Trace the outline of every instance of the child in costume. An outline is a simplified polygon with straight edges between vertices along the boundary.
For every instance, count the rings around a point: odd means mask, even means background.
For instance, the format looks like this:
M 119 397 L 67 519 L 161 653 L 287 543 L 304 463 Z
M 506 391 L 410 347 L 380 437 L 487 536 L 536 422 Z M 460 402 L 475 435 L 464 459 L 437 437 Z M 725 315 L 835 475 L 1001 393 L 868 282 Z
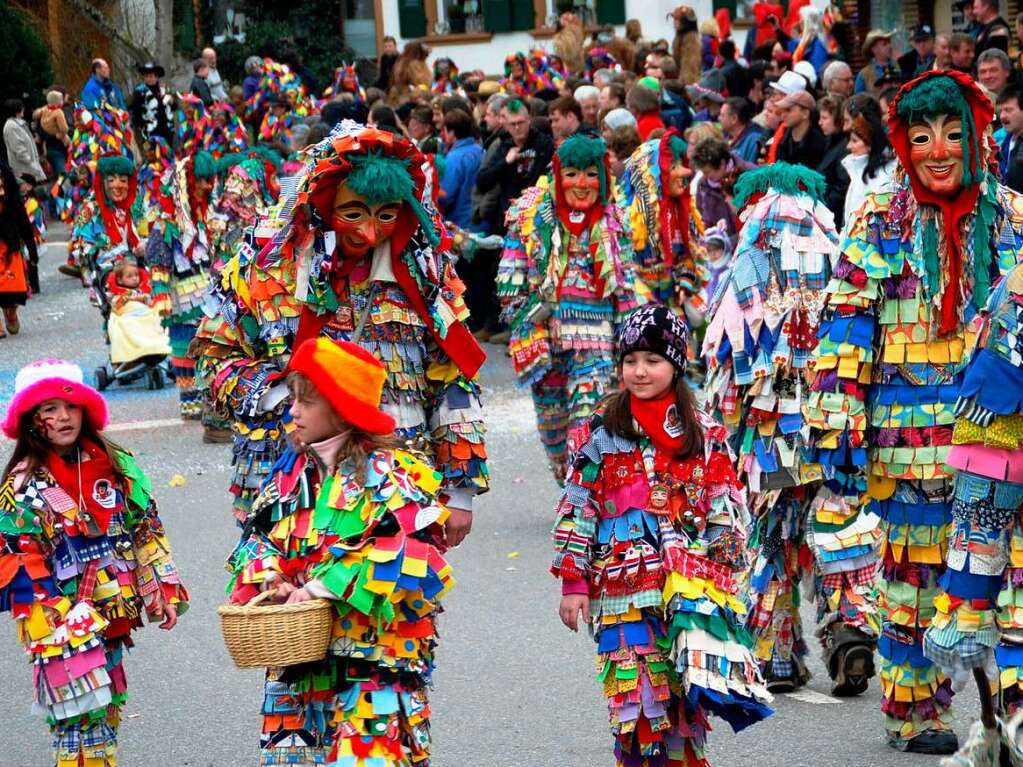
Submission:
M 947 466 L 953 441 L 956 402 L 964 392 L 964 372 L 977 347 L 981 309 L 987 304 L 994 283 L 1017 263 L 1023 236 L 1023 200 L 998 182 L 988 167 L 997 160 L 987 148 L 993 106 L 970 76 L 954 71 L 931 71 L 903 86 L 891 102 L 889 139 L 899 160 L 894 192 L 870 194 L 848 223 L 828 290 L 828 309 L 820 325 L 814 380 L 805 411 L 815 450 L 812 459 L 824 465 L 827 478 L 815 504 L 815 523 L 830 534 L 813 538 L 813 546 L 825 546 L 819 556 L 848 562 L 827 586 L 838 608 L 824 634 L 830 656 L 873 648 L 874 639 L 862 631 L 862 589 L 875 578 L 882 632 L 876 646 L 881 656 L 882 710 L 891 747 L 921 753 L 952 753 L 957 746 L 950 715 L 951 682 L 925 654 L 924 635 L 930 624 L 976 634 L 972 616 L 954 617 L 949 600 L 938 595 L 956 581 L 942 562 L 957 511 L 953 471 Z M 882 535 L 880 568 L 859 533 L 879 523 Z M 955 631 L 948 631 L 934 643 L 956 642 Z M 832 670 L 845 667 L 840 656 L 829 664 Z
M 575 135 L 565 140 L 555 153 L 550 176 L 542 177 L 539 185 L 526 190 L 508 212 L 508 230 L 498 276 L 498 290 L 511 331 L 509 346 L 518 383 L 531 388 L 541 438 L 557 481 L 563 481 L 569 456 L 585 442 L 587 424 L 601 398 L 611 390 L 614 374 L 612 350 L 615 330 L 624 315 L 638 304 L 633 285 L 631 253 L 611 190 L 605 143 L 601 139 Z
M 172 349 L 172 366 L 180 398 L 180 414 L 183 419 L 202 419 L 205 427 L 221 428 L 228 426 L 204 410 L 202 397 L 195 384 L 195 364 L 186 353 L 202 316 L 202 302 L 208 283 L 208 272 L 213 259 L 207 221 L 217 166 L 210 153 L 200 151 L 195 154 L 178 160 L 170 171 L 164 175 L 161 186 L 161 218 L 154 224 L 146 246 L 146 264 L 151 271 L 156 298 L 155 305 L 162 315 L 169 330 Z
M 627 161 L 620 189 L 620 202 L 625 230 L 633 248 L 637 279 L 650 289 L 656 301 L 667 305 L 677 313 L 686 313 L 691 319 L 691 324 L 701 324 L 704 306 L 700 298 L 700 290 L 705 278 L 700 238 L 703 230 L 703 223 L 690 195 L 689 184 L 690 171 L 686 164 L 687 143 L 674 131 L 669 131 L 660 137 L 643 143 Z
M 702 351 L 707 361 L 706 401 L 732 431 L 738 457 L 737 474 L 748 486 L 753 516 L 751 594 L 754 602 L 746 624 L 756 640 L 756 654 L 771 692 L 788 692 L 806 683 L 810 676 L 805 661 L 807 650 L 800 614 L 800 581 L 811 568 L 810 552 L 805 544 L 807 514 L 821 468 L 803 459 L 808 434 L 800 410 L 808 395 L 809 369 L 833 254 L 839 244 L 832 215 L 823 202 L 824 178 L 801 166 L 778 163 L 745 172 L 736 187 L 740 229 L 734 258 L 711 299 L 709 319 Z M 832 557 L 821 529 L 819 567 L 826 579 L 846 562 Z M 861 546 L 870 548 L 878 541 L 875 529 L 863 532 Z M 818 607 L 822 615 L 836 607 L 823 598 Z
M 163 357 L 171 353 L 168 331 L 163 326 L 159 312 L 153 305 L 154 295 L 149 273 L 131 255 L 120 259 L 108 276 L 105 288 L 112 309 L 107 322 L 111 361 L 115 365 L 131 362 L 147 356 Z
M 417 444 L 444 474 L 443 501 L 452 512 L 445 530 L 453 546 L 470 530 L 474 495 L 489 488 L 480 388 L 475 376 L 485 356 L 463 323 L 468 318 L 447 235 L 432 204 L 424 157 L 409 140 L 345 120 L 325 139 L 304 153 L 305 165 L 293 197 L 283 200 L 237 249 L 212 286 L 204 307 L 206 316 L 192 349 L 201 383 L 217 406 L 233 416 L 235 429 L 233 493 L 235 515 L 243 522 L 256 492 L 285 447 L 288 391 L 270 380 L 302 340 L 322 336 L 356 342 L 385 363 L 388 374 L 381 407 L 396 418 L 401 438 Z
M 74 364 L 59 360 L 43 360 L 19 370 L 2 429 L 16 444 L 0 485 L 0 610 L 10 610 L 34 667 L 34 703 L 51 721 L 55 767 L 117 767 L 117 735 L 121 708 L 127 699 L 124 652 L 133 646 L 131 633 L 143 625 L 143 615 L 170 631 L 188 606 L 188 594 L 179 579 L 149 481 L 131 454 L 108 441 L 101 433 L 108 420 L 106 404 L 99 393 L 83 383 L 82 371 Z
M 572 461 L 553 534 L 557 553 L 551 571 L 562 580 L 561 619 L 570 630 L 577 630 L 579 613 L 592 628 L 598 647 L 598 673 L 608 700 L 617 767 L 706 767 L 705 745 L 710 713 L 723 717 L 737 732 L 773 713 L 751 649 L 752 640 L 744 628 L 748 516 L 745 494 L 732 468 L 726 429 L 698 411 L 685 379 L 687 331 L 683 322 L 663 305 L 647 305 L 630 314 L 620 330 L 616 352 L 623 389 L 608 397 L 592 424 L 591 435 Z
M 251 534 L 242 541 L 229 561 L 231 601 L 244 604 L 262 591 L 274 590 L 277 600 L 293 603 L 314 598 L 330 599 L 335 608 L 333 636 L 326 660 L 268 670 L 265 687 L 260 765 L 376 765 L 380 767 L 426 767 L 430 753 L 428 686 L 431 680 L 436 642 L 435 622 L 440 600 L 454 582 L 443 556 L 442 527 L 449 511 L 436 498 L 443 476 L 411 453 L 396 449 L 395 420 L 379 408 L 388 372 L 371 353 L 355 344 L 321 337 L 307 340 L 297 348 L 284 372 L 293 397 L 294 445 L 282 455 L 252 507 Z

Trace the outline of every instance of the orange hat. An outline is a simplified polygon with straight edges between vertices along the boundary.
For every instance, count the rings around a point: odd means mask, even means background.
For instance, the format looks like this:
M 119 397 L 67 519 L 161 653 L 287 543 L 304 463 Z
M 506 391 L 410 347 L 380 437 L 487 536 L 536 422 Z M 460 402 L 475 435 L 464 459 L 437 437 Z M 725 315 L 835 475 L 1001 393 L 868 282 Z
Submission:
M 389 434 L 395 430 L 396 424 L 394 418 L 380 409 L 381 396 L 387 373 L 382 364 L 369 351 L 349 341 L 333 341 L 328 338 L 320 337 L 304 341 L 292 355 L 284 374 L 297 371 L 307 377 L 320 394 L 345 421 L 360 430 L 373 434 Z

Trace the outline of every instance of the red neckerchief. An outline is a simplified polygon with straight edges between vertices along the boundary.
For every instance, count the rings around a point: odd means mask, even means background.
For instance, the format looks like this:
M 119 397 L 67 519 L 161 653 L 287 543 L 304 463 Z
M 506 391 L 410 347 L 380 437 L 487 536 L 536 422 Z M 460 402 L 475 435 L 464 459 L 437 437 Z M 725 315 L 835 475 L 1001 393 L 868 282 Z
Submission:
M 677 436 L 673 436 L 665 429 L 669 418 L 674 423 L 678 422 L 677 406 L 674 388 L 670 387 L 668 391 L 656 399 L 643 400 L 630 393 L 630 408 L 634 419 L 658 449 L 670 455 L 676 455 L 682 448 L 684 436 L 679 427 Z
M 105 231 L 109 238 L 112 246 L 120 245 L 124 241 L 126 232 L 128 248 L 133 251 L 140 242 L 134 228 L 130 210 L 135 198 L 137 185 L 136 174 L 132 173 L 127 196 L 121 203 L 115 203 L 113 208 L 109 205 L 103 182 L 103 177 L 97 172 L 94 179 L 94 193 L 104 226 Z M 117 218 L 124 218 L 120 222 Z
M 671 214 L 672 198 L 667 194 L 671 167 L 674 162 L 670 145 L 670 137 L 678 134 L 677 129 L 672 129 L 661 137 L 658 152 L 658 161 L 661 185 L 661 203 L 659 209 L 661 249 L 666 265 L 669 269 L 673 266 L 675 256 L 671 238 L 672 218 Z M 690 251 L 689 230 L 689 212 L 690 204 L 689 187 L 687 183 L 682 194 L 673 202 L 676 207 L 674 221 L 678 225 L 685 252 Z
M 992 121 L 994 112 L 990 101 L 969 75 L 951 70 L 931 70 L 903 86 L 889 107 L 889 140 L 908 176 L 916 202 L 937 207 L 941 210 L 945 228 L 945 237 L 948 244 L 948 284 L 941 298 L 941 317 L 938 332 L 940 336 L 947 336 L 955 331 L 959 323 L 962 274 L 964 267 L 964 258 L 960 224 L 965 216 L 975 211 L 980 189 L 980 182 L 964 188 L 953 200 L 936 194 L 923 185 L 917 175 L 910 159 L 911 151 L 908 135 L 909 124 L 897 114 L 897 106 L 902 95 L 929 77 L 948 76 L 963 88 L 964 95 L 971 108 L 976 129 L 982 132 Z M 972 157 L 972 171 L 975 178 L 983 168 L 984 156 Z M 980 152 L 984 152 L 983 137 L 980 138 Z
M 85 509 L 93 518 L 102 534 L 106 534 L 112 516 L 121 506 L 116 500 L 117 483 L 113 468 L 107 453 L 100 445 L 84 439 L 79 441 L 79 448 L 83 454 L 80 461 L 76 463 L 69 463 L 52 451 L 47 456 L 47 468 L 58 484 L 76 505 L 84 501 Z M 80 529 L 85 530 L 85 524 L 79 524 Z M 89 460 L 83 460 L 87 454 Z

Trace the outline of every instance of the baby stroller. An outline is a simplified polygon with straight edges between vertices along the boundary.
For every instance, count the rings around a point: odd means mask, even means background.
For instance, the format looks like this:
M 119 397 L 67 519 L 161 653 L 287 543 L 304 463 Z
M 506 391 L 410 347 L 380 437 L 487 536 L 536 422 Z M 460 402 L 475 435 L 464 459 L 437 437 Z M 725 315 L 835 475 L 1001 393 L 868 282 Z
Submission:
M 119 259 L 129 255 L 127 247 L 122 244 L 108 251 L 101 253 L 94 264 L 88 264 L 96 304 L 102 316 L 105 340 L 109 348 L 108 363 L 95 369 L 97 387 L 101 392 L 115 383 L 126 385 L 144 379 L 148 390 L 162 389 L 167 378 L 173 379 L 169 364 L 170 346 L 168 337 L 151 308 L 137 302 L 126 304 L 124 313 L 114 314 L 114 302 L 120 289 L 115 280 L 114 269 Z M 143 288 L 148 292 L 148 277 L 140 263 L 139 268 L 143 275 Z

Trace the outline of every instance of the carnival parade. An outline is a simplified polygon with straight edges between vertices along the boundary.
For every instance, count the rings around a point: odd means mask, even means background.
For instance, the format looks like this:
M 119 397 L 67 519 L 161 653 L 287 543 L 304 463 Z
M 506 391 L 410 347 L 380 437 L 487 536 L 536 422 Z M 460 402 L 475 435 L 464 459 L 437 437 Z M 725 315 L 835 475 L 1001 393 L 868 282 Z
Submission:
M 649 8 L 631 0 L 498 11 L 485 3 L 377 0 L 368 9 L 304 0 L 287 9 L 256 2 L 116 3 L 116 12 L 82 0 L 45 0 L 0 8 L 4 120 L 0 178 L 0 609 L 13 623 L 0 645 L 5 698 L 0 766 L 255 765 L 262 767 L 593 767 L 866 766 L 1023 767 L 1023 18 L 1012 1 L 914 2 L 890 10 L 798 0 Z

